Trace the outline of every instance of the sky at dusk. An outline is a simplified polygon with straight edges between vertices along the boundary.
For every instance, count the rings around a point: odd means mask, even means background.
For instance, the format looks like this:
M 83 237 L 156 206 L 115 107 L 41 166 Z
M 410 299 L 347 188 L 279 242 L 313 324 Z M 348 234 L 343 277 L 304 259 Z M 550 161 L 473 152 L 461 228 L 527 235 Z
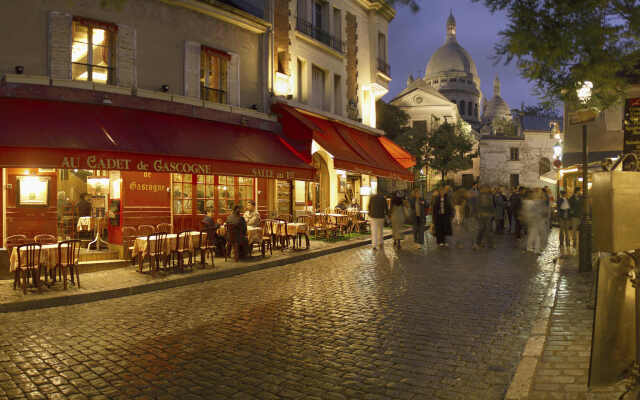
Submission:
M 519 108 L 522 102 L 528 105 L 535 105 L 540 101 L 532 92 L 533 85 L 519 76 L 518 70 L 513 62 L 506 66 L 502 61 L 495 65 L 491 58 L 494 53 L 494 45 L 499 39 L 498 33 L 506 26 L 508 21 L 504 14 L 492 14 L 482 3 L 473 3 L 469 0 L 417 0 L 421 8 L 418 13 L 413 14 L 407 6 L 396 5 L 397 13 L 389 28 L 389 60 L 392 78 L 389 93 L 384 97 L 384 101 L 390 101 L 405 87 L 407 78 L 410 73 L 415 77 L 424 77 L 426 66 L 431 55 L 445 42 L 446 32 L 446 22 L 451 8 L 457 23 L 457 40 L 470 54 L 477 67 L 483 94 L 489 100 L 493 95 L 493 80 L 497 73 L 501 82 L 501 95 L 511 108 Z

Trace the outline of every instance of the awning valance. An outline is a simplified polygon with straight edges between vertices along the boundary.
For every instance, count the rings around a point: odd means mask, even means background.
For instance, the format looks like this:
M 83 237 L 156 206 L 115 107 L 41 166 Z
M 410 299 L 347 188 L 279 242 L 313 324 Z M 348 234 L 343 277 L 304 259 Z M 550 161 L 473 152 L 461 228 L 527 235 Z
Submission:
M 140 171 L 221 174 L 307 180 L 313 179 L 313 169 L 306 161 L 297 156 L 277 134 L 247 127 L 188 117 L 108 106 L 78 103 L 8 98 L 0 98 L 0 166 L 11 167 L 42 167 L 135 170 Z
M 363 174 L 406 180 L 412 180 L 412 174 L 404 167 L 398 163 L 382 144 L 377 136 L 348 125 L 342 122 L 328 119 L 322 116 L 299 110 L 284 104 L 275 104 L 272 109 L 278 115 L 283 128 L 283 132 L 286 141 L 300 144 L 298 151 L 302 152 L 304 157 L 311 157 L 311 144 L 312 140 L 316 141 L 320 146 L 332 155 L 335 168 Z

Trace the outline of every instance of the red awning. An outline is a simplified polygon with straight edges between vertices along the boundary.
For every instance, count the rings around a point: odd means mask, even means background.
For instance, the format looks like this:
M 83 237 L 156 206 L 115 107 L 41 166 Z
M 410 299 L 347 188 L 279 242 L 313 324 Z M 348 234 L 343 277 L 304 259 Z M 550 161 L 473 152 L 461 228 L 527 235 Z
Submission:
M 311 158 L 311 141 L 315 140 L 319 145 L 332 155 L 335 168 L 365 174 L 407 180 L 413 179 L 411 173 L 396 161 L 380 142 L 377 136 L 350 126 L 341 122 L 297 110 L 292 107 L 280 103 L 273 106 L 273 111 L 278 114 L 287 142 L 298 142 L 301 146 L 297 149 L 306 157 Z M 294 138 L 289 139 L 290 135 Z
M 231 124 L 167 114 L 91 104 L 8 98 L 0 98 L 0 166 L 30 167 L 109 169 L 237 175 L 307 180 L 313 179 L 313 168 L 275 133 Z
M 394 159 L 400 165 L 405 168 L 410 168 L 415 166 L 416 162 L 415 157 L 410 154 L 391 140 L 385 137 L 378 137 L 378 139 L 383 146 L 387 151 Z

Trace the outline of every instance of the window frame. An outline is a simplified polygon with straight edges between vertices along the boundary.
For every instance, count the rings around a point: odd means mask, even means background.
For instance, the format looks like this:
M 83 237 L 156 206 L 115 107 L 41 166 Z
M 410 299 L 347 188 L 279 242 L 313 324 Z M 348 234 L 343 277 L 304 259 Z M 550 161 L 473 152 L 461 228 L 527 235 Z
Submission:
M 511 147 L 510 150 L 510 161 L 519 161 L 519 148 L 515 147 Z M 514 156 L 515 154 L 515 158 Z
M 202 45 L 200 55 L 200 98 L 207 101 L 222 104 L 229 104 L 230 80 L 229 80 L 231 56 L 227 53 L 207 46 Z M 216 59 L 219 64 L 218 70 L 217 83 L 215 88 L 210 81 L 212 71 L 213 59 Z M 209 95 L 213 93 L 215 97 Z
M 71 31 L 71 44 L 72 48 L 71 61 L 71 66 L 72 80 L 91 82 L 95 82 L 93 76 L 94 68 L 106 69 L 107 73 L 107 78 L 105 82 L 96 82 L 100 84 L 113 84 L 115 80 L 116 65 L 115 45 L 117 38 L 117 25 L 105 22 L 79 17 L 73 17 Z M 94 46 L 100 46 L 108 49 L 108 55 L 107 66 L 102 66 L 97 64 L 93 64 Z M 84 63 L 73 61 L 73 46 L 75 42 L 86 44 L 87 48 L 86 58 L 88 62 Z M 74 32 L 77 26 L 81 26 L 87 28 L 87 43 L 81 42 L 74 40 Z M 100 29 L 105 31 L 105 37 L 106 45 L 93 45 L 93 33 L 94 29 Z M 87 76 L 87 80 L 78 79 L 73 77 L 73 65 L 78 65 L 86 68 Z

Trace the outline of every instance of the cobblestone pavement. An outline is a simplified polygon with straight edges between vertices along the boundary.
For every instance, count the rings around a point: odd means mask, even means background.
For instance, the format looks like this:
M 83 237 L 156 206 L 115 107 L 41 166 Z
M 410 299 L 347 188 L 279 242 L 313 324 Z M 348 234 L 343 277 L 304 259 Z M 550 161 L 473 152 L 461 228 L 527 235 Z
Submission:
M 587 386 L 593 323 L 593 273 L 579 273 L 576 257 L 560 259 L 560 277 L 557 287 L 557 299 L 551 315 L 549 331 L 542 356 L 537 368 L 533 383 L 533 388 L 529 396 L 529 400 L 562 399 L 579 399 L 616 400 L 624 390 L 624 382 L 617 385 L 588 389 Z
M 553 270 L 553 250 L 539 258 L 514 250 L 511 237 L 502 239 L 495 250 L 437 249 L 432 244 L 426 249 L 393 250 L 388 240 L 385 252 L 374 252 L 369 248 L 354 249 L 303 262 L 229 278 L 152 293 L 79 305 L 0 315 L 0 398 L 103 399 L 297 399 L 502 399 L 511 380 Z

